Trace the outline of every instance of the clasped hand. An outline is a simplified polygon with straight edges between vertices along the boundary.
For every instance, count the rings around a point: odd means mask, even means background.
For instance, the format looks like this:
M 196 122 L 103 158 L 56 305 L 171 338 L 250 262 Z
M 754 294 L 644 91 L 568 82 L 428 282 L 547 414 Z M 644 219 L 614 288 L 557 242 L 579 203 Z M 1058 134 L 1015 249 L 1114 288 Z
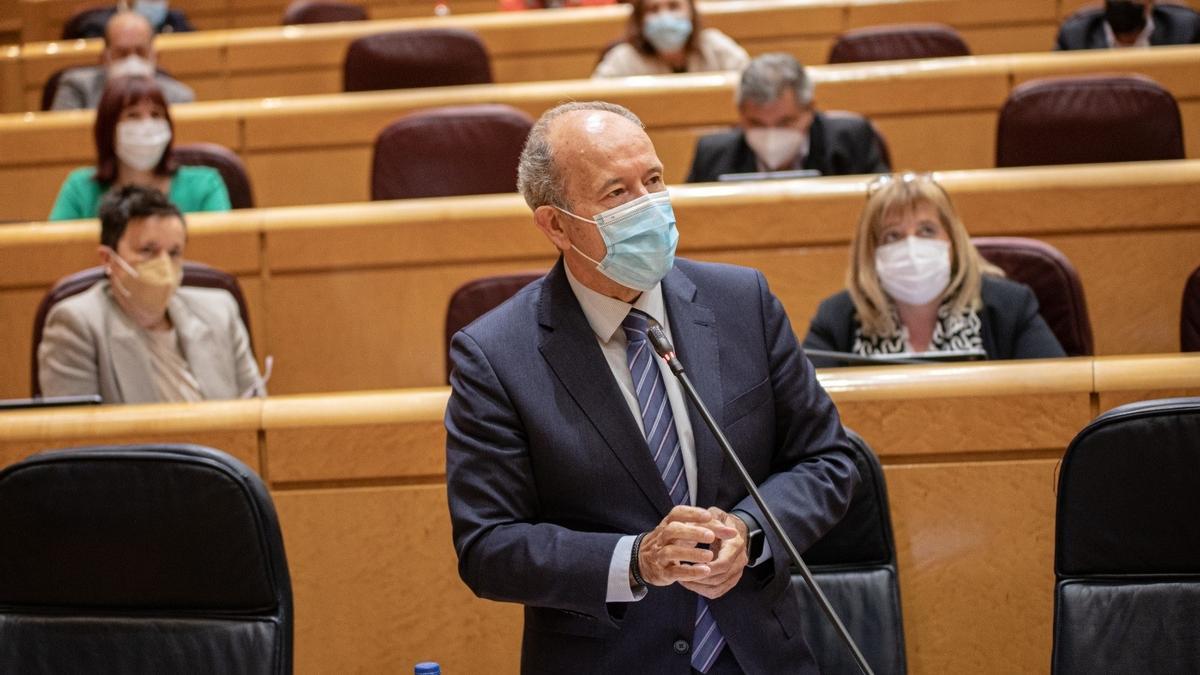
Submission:
M 715 507 L 703 508 L 682 505 L 674 507 L 655 529 L 644 535 L 638 554 L 639 572 L 649 585 L 665 586 L 678 582 L 683 586 L 709 599 L 719 598 L 736 585 L 748 563 L 746 525 L 740 518 Z M 709 548 L 699 548 L 699 544 L 707 544 Z

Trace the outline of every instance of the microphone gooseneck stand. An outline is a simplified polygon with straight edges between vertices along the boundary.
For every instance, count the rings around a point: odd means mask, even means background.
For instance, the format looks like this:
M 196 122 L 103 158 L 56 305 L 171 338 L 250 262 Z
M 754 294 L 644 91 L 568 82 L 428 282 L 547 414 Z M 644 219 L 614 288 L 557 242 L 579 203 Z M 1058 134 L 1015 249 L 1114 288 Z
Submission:
M 851 652 L 859 668 L 864 675 L 874 675 L 858 647 L 814 579 L 808 567 L 801 557 L 794 544 L 764 500 L 755 483 L 734 451 L 726 437 L 694 388 L 663 329 L 658 325 L 652 325 L 648 331 L 648 337 L 656 352 L 668 365 L 681 384 L 686 394 L 696 407 L 714 435 L 727 458 L 736 468 L 742 481 L 767 520 L 770 527 L 783 543 L 793 565 L 799 569 L 802 576 L 816 598 L 821 609 Z

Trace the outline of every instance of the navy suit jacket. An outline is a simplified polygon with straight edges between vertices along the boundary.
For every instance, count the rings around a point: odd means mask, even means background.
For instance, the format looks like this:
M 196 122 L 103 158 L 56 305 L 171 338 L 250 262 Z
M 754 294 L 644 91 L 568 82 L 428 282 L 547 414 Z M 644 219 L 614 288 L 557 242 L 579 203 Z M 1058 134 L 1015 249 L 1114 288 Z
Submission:
M 1200 43 L 1200 14 L 1188 7 L 1160 4 L 1156 4 L 1152 10 L 1152 16 L 1155 26 L 1148 40 L 1152 46 Z M 1103 49 L 1108 48 L 1104 30 L 1104 8 L 1099 8 L 1079 12 L 1066 20 L 1061 27 L 1056 40 L 1055 50 Z
M 882 141 L 865 118 L 843 114 L 833 117 L 817 112 L 809 131 L 810 141 L 809 151 L 801 168 L 818 170 L 823 175 L 851 175 L 889 172 L 890 168 L 884 154 Z M 746 173 L 758 171 L 757 157 L 746 141 L 743 130 L 737 129 L 704 136 L 698 140 L 693 162 L 686 183 L 716 182 L 720 175 L 730 173 Z
M 1040 314 L 1036 296 L 1028 286 L 1011 280 L 985 275 L 982 280 L 981 297 L 983 307 L 979 311 L 983 347 L 989 360 L 1012 359 L 1059 358 L 1067 356 L 1056 337 Z M 844 290 L 822 301 L 811 323 L 804 344 L 806 348 L 847 352 L 853 348 L 854 333 L 858 325 L 857 313 L 848 291 Z M 846 365 L 835 359 L 812 357 L 817 367 L 832 367 Z
M 481 597 L 525 604 L 522 672 L 690 673 L 689 656 L 672 649 L 677 640 L 691 640 L 697 596 L 678 585 L 651 588 L 641 602 L 606 604 L 609 561 L 620 536 L 652 530 L 673 506 L 641 433 L 568 282 L 561 260 L 547 275 L 452 338 L 452 394 L 446 411 L 448 496 L 461 578 Z M 757 270 L 678 259 L 662 284 L 666 311 L 680 361 L 799 549 L 804 551 L 840 519 L 859 480 L 836 409 L 818 383 L 781 306 Z M 790 591 L 786 549 L 768 532 L 774 560 L 746 570 L 737 586 L 710 605 L 735 657 L 747 673 L 815 672 L 815 665 L 801 635 L 799 604 Z M 766 523 L 695 410 L 691 410 L 698 469 L 697 505 L 744 510 Z

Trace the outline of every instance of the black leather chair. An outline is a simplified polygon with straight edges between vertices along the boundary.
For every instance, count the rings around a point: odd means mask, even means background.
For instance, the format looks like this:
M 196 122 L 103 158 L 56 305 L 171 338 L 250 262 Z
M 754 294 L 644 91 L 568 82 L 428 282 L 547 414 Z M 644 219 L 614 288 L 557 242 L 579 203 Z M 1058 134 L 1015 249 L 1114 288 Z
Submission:
M 529 284 L 545 276 L 545 271 L 536 271 L 491 276 L 472 280 L 459 287 L 452 295 L 449 302 L 445 319 L 444 335 L 446 376 L 448 381 L 451 368 L 449 356 L 450 344 L 454 334 L 484 314 L 501 304 Z
M 877 675 L 906 673 L 906 662 L 896 554 L 885 480 L 879 460 L 861 437 L 847 429 L 853 451 L 852 455 L 862 480 L 843 519 L 802 556 L 816 580 Z M 792 585 L 801 602 L 803 620 L 801 630 L 815 657 L 823 674 L 856 674 L 860 672 L 850 652 L 829 623 L 800 575 L 793 575 Z
M 55 304 L 87 290 L 106 276 L 104 266 L 96 266 L 64 277 L 55 283 L 43 297 L 35 313 L 31 354 L 32 396 L 37 397 L 41 396 L 37 351 L 43 335 L 47 315 Z M 222 289 L 228 291 L 235 300 L 253 350 L 253 342 L 247 302 L 240 285 L 232 274 L 195 261 L 184 261 L 182 286 Z
M 1195 673 L 1200 662 L 1200 643 L 1196 629 L 1200 618 L 1200 397 L 1141 402 L 1122 406 L 1101 415 L 1078 434 L 1067 449 L 1061 466 L 1058 489 L 1055 550 L 1056 577 L 1052 671 L 1057 675 L 1104 673 Z
M 39 454 L 0 471 L 0 643 L 0 664 L 6 673 L 255 673 L 281 675 L 292 673 L 293 618 L 291 585 L 279 524 L 266 486 L 247 466 L 220 451 L 191 445 L 151 445 L 76 449 Z

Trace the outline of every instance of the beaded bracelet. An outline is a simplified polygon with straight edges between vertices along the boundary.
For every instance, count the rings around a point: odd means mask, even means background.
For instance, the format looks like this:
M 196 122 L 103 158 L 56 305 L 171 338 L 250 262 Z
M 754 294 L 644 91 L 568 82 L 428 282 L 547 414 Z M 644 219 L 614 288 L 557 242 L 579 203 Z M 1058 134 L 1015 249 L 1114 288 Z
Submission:
M 634 581 L 638 586 L 643 587 L 648 585 L 640 573 L 639 556 L 640 546 L 647 533 L 642 533 L 637 536 L 633 543 L 631 553 L 630 570 L 633 577 Z

